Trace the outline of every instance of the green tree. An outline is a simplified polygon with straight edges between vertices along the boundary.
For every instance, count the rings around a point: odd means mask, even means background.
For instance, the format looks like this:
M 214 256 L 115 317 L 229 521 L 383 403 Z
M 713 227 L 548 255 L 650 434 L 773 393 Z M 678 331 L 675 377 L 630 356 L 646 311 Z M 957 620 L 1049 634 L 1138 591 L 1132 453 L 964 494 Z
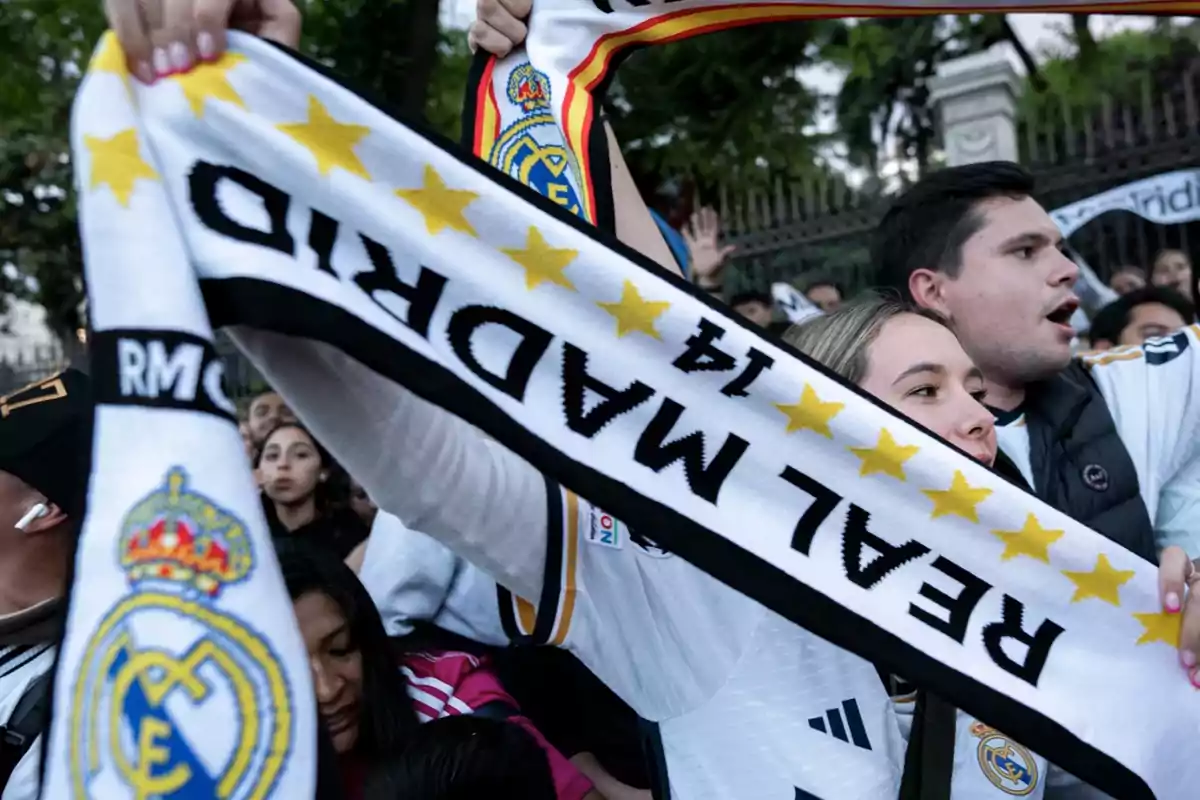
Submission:
M 621 67 L 604 105 L 634 175 L 646 186 L 660 186 L 677 177 L 689 176 L 705 188 L 721 184 L 743 186 L 766 185 L 777 176 L 797 177 L 815 170 L 817 149 L 823 138 L 811 130 L 820 98 L 801 81 L 797 71 L 816 62 L 814 43 L 826 23 L 807 21 L 756 26 L 696 38 L 635 52 Z

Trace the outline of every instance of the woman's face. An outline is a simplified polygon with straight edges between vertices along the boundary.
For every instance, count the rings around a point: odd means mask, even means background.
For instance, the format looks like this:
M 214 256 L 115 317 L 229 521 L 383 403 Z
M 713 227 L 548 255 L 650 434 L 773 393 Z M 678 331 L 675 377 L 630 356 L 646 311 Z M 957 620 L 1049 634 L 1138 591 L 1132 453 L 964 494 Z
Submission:
M 1189 259 L 1184 253 L 1177 251 L 1168 251 L 1160 256 L 1155 262 L 1152 274 L 1152 280 L 1155 285 L 1173 288 L 1185 297 L 1191 297 L 1192 267 Z
M 886 322 L 868 351 L 868 368 L 861 387 L 985 464 L 991 465 L 998 451 L 992 414 L 981 404 L 984 392 L 982 375 L 964 351 L 951 331 L 938 323 L 915 314 L 901 314 Z
M 358 739 L 363 687 L 363 677 L 361 652 L 352 640 L 348 623 L 335 602 L 323 592 L 311 591 L 294 600 L 294 608 L 300 630 L 308 653 L 319 714 L 338 753 L 346 753 L 353 749 Z
M 323 472 L 319 453 L 311 437 L 303 430 L 292 427 L 285 427 L 277 430 L 269 436 L 264 444 L 259 466 L 259 480 L 267 496 L 276 503 L 291 504 L 302 502 L 313 495 Z

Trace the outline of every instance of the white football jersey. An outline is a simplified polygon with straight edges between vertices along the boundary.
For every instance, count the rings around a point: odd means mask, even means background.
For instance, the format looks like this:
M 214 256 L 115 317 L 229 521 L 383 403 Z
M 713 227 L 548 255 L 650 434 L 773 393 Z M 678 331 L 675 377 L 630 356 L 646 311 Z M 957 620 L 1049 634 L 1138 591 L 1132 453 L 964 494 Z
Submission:
M 1118 433 L 1131 458 L 1137 474 L 1141 496 L 1150 515 L 1159 549 L 1179 544 L 1192 558 L 1200 558 L 1200 463 L 1196 463 L 1200 448 L 1200 387 L 1195 380 L 1200 363 L 1200 326 L 1192 325 L 1169 336 L 1149 340 L 1141 346 L 1129 346 L 1080 356 L 1105 400 Z M 997 436 L 1001 448 L 1017 466 L 1030 486 L 1034 485 L 1031 466 L 1029 437 L 1024 415 L 1016 413 L 997 420 Z

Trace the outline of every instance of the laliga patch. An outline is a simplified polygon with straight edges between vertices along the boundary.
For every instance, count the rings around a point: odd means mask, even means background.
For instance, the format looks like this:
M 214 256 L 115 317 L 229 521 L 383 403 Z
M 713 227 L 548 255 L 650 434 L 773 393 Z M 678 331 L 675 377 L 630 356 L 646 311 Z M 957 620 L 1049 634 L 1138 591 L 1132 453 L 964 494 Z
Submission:
M 618 550 L 622 548 L 622 537 L 621 524 L 612 516 L 597 509 L 591 509 L 589 522 L 586 532 L 586 538 L 589 543 Z

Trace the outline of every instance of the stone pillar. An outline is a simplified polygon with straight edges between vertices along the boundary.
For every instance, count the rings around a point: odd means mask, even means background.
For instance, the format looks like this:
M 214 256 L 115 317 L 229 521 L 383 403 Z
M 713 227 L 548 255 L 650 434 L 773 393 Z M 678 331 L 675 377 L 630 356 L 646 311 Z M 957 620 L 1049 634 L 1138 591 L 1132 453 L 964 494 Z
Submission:
M 1002 43 L 982 52 L 938 64 L 936 75 L 930 82 L 930 97 L 937 110 L 948 167 L 994 160 L 1019 161 L 1016 115 L 1016 100 L 1021 90 L 1024 74 L 1023 66 L 1008 43 Z

